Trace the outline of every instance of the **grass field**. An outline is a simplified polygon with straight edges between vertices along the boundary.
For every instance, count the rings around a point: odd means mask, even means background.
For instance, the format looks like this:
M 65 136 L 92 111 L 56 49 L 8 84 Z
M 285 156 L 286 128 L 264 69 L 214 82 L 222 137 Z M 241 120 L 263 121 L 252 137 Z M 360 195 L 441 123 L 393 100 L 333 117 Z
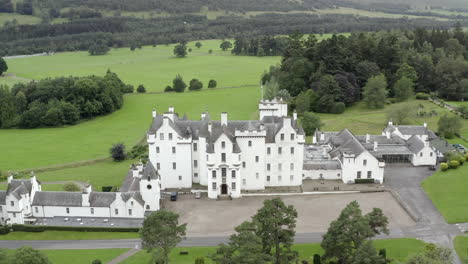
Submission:
M 374 240 L 374 244 L 377 249 L 385 248 L 387 251 L 387 257 L 393 260 L 392 264 L 397 262 L 395 261 L 403 261 L 411 254 L 424 250 L 425 243 L 417 239 L 405 238 L 403 239 Z M 192 247 L 190 248 L 177 248 L 172 251 L 170 256 L 171 262 L 179 264 L 192 264 L 197 257 L 205 257 L 205 264 L 206 263 L 213 263 L 207 259 L 206 256 L 214 252 L 215 248 L 213 247 Z M 323 251 L 318 243 L 312 244 L 297 244 L 293 246 L 294 250 L 298 251 L 300 256 L 300 260 L 306 260 L 310 263 L 312 263 L 314 254 L 322 254 Z M 148 263 L 152 256 L 144 251 L 141 251 L 121 263 L 123 264 L 137 264 Z M 180 255 L 179 251 L 188 251 L 190 255 Z
M 0 240 L 88 240 L 111 239 L 131 239 L 138 238 L 139 234 L 135 232 L 89 232 L 67 231 L 55 231 L 33 232 L 23 232 L 17 231 L 4 235 L 0 235 Z
M 461 102 L 459 101 L 445 101 L 445 103 L 455 107 L 466 106 L 468 106 L 468 101 Z
M 468 237 L 466 236 L 459 236 L 455 238 L 454 243 L 455 249 L 458 255 L 462 261 L 462 264 L 468 264 Z
M 87 249 L 83 250 L 40 250 L 48 257 L 52 264 L 89 264 L 96 259 L 101 259 L 102 263 L 106 263 L 129 250 L 130 249 Z M 6 254 L 11 254 L 15 251 L 11 250 L 6 250 Z
M 40 22 L 42 20 L 38 17 L 27 15 L 23 15 L 12 13 L 0 13 L 0 27 L 4 25 L 5 22 L 10 21 L 10 22 L 15 19 L 16 19 L 18 24 L 36 24 Z
M 59 53 L 52 56 L 40 56 L 36 57 L 8 59 L 9 73 L 13 73 L 20 77 L 31 79 L 72 75 L 76 76 L 93 75 L 104 75 L 108 68 L 117 73 L 122 80 L 133 85 L 143 84 L 150 91 L 163 91 L 167 85 L 172 85 L 172 81 L 177 74 L 181 74 L 187 83 L 193 78 L 201 79 L 206 89 L 209 79 L 216 79 L 219 87 L 228 87 L 246 85 L 258 85 L 262 73 L 272 65 L 279 63 L 280 57 L 232 56 L 229 50 L 224 52 L 219 48 L 220 40 L 207 40 L 200 42 L 204 45 L 199 49 L 194 46 L 195 42 L 189 42 L 187 46 L 193 49 L 186 58 L 176 58 L 173 54 L 173 45 L 161 45 L 156 47 L 146 46 L 133 52 L 128 48 L 112 49 L 108 54 L 101 56 L 90 56 L 87 51 Z M 210 49 L 214 50 L 212 54 L 207 53 Z
M 466 164 L 456 169 L 451 169 L 445 172 L 439 171 L 434 174 L 423 182 L 422 185 L 424 189 L 434 204 L 444 217 L 448 223 L 455 223 L 468 222 L 468 201 L 467 197 L 468 183 L 468 164 Z

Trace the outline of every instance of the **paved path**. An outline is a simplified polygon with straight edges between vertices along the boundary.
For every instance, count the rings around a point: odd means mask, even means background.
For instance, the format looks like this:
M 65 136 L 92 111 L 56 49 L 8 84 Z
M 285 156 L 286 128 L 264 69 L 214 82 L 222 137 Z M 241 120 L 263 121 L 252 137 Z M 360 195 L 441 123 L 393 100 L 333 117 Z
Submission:
M 117 264 L 132 256 L 141 250 L 138 248 L 134 248 L 120 255 L 114 259 L 107 263 L 108 264 Z

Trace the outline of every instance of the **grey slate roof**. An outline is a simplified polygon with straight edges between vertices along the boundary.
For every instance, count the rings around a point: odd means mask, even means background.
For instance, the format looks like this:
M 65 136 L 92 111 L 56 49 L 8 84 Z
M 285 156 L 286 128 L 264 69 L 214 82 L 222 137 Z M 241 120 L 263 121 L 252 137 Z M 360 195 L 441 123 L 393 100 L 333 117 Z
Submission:
M 413 136 L 407 140 L 408 148 L 415 154 L 420 152 L 424 147 L 424 143 L 420 138 L 416 136 Z
M 6 205 L 6 191 L 0 191 L 0 205 Z
M 158 173 L 154 167 L 151 162 L 149 162 L 144 166 L 143 170 L 143 174 L 142 177 L 146 179 L 148 178 L 153 179 L 159 179 L 160 177 Z
M 78 207 L 82 207 L 82 192 L 69 192 L 43 191 L 40 192 L 36 192 L 32 205 L 36 206 L 61 206 Z
M 329 142 L 333 147 L 334 149 L 331 151 L 329 153 L 332 158 L 340 156 L 344 154 L 354 154 L 356 157 L 366 150 L 353 134 L 347 129 L 344 129 L 334 136 L 330 137 Z
M 430 141 L 430 143 L 431 147 L 435 148 L 437 150 L 442 153 L 444 153 L 451 152 L 456 150 L 453 146 L 453 145 L 449 143 L 445 140 L 441 138 L 437 138 Z
M 120 190 L 121 192 L 138 191 L 139 189 L 140 178 L 138 177 L 133 177 L 133 173 L 132 169 L 130 169 L 125 179 L 120 188 Z
M 145 203 L 141 196 L 140 192 L 126 192 L 128 193 L 123 193 L 121 194 L 122 200 L 126 202 L 131 198 L 133 198 L 139 203 L 143 206 Z
M 14 196 L 18 199 L 20 199 L 20 196 L 26 194 L 30 194 L 32 189 L 32 184 L 30 180 L 22 179 L 13 179 L 8 185 L 6 195 L 10 195 L 10 194 Z
M 109 207 L 116 198 L 116 193 L 112 192 L 91 192 L 89 198 L 90 207 Z
M 434 132 L 433 132 L 426 127 L 424 126 L 406 125 L 402 125 L 396 126 L 390 125 L 383 131 L 385 132 L 387 131 L 391 133 L 397 128 L 403 135 L 427 135 L 429 139 L 433 139 L 437 138 L 437 137 Z
M 341 163 L 335 160 L 316 160 L 318 161 L 308 162 L 303 164 L 303 169 L 306 170 L 340 170 L 341 168 Z
M 376 151 L 372 150 L 369 151 L 373 156 L 377 158 L 382 158 L 384 154 L 385 155 L 411 155 L 414 153 L 405 145 L 385 145 L 381 146 L 379 145 L 377 150 Z

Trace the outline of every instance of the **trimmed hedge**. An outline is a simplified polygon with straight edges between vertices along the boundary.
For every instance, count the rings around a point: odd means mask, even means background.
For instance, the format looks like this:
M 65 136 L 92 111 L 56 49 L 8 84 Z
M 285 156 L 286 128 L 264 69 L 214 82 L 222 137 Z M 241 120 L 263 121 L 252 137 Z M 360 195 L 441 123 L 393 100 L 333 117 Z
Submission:
M 11 227 L 13 231 L 36 232 L 42 232 L 47 230 L 62 231 L 70 231 L 91 232 L 139 232 L 140 228 L 124 228 L 104 227 L 100 227 L 70 226 L 45 226 L 27 225 L 13 224 Z
M 375 183 L 375 179 L 371 179 L 366 178 L 362 179 L 355 179 L 355 183 L 358 184 L 371 183 Z
M 416 95 L 416 99 L 421 100 L 428 100 L 430 97 L 430 95 L 426 93 L 417 93 Z
M 456 160 L 451 160 L 449 164 L 449 166 L 450 168 L 455 169 L 459 167 L 460 166 L 460 162 Z
M 448 164 L 446 163 L 441 163 L 440 167 L 442 171 L 447 171 L 449 168 Z

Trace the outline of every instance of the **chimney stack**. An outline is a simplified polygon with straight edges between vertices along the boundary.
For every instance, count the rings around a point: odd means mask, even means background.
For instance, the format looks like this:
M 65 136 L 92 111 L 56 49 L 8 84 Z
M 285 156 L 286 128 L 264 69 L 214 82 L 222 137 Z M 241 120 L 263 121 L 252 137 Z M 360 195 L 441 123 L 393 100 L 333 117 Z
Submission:
M 425 127 L 427 127 L 427 123 L 425 121 L 423 125 Z
M 378 142 L 376 141 L 374 141 L 374 151 L 377 151 L 378 149 Z
M 8 182 L 9 185 L 11 183 L 13 179 L 13 175 L 9 175 L 7 180 Z
M 297 114 L 296 110 L 294 110 L 293 115 L 293 120 L 296 121 L 297 119 Z
M 170 113 L 174 113 L 174 107 L 173 106 L 169 106 L 168 111 Z
M 156 109 L 154 108 L 153 108 L 152 112 L 152 116 L 154 119 L 157 115 Z
M 212 131 L 212 124 L 210 121 L 208 124 L 208 132 L 211 133 Z
M 393 123 L 391 119 L 390 119 L 388 123 L 389 126 L 393 126 Z
M 368 134 L 366 134 L 366 143 L 369 143 L 370 139 L 370 135 Z
M 204 119 L 206 116 L 206 112 L 202 112 L 201 115 L 201 119 Z
M 222 112 L 221 115 L 221 123 L 222 127 L 223 125 L 227 126 L 228 119 L 228 115 L 227 112 Z
M 390 140 L 391 135 L 389 131 L 386 131 L 385 134 L 388 140 L 389 138 Z
M 320 141 L 324 141 L 325 140 L 325 136 L 322 132 L 320 135 Z

